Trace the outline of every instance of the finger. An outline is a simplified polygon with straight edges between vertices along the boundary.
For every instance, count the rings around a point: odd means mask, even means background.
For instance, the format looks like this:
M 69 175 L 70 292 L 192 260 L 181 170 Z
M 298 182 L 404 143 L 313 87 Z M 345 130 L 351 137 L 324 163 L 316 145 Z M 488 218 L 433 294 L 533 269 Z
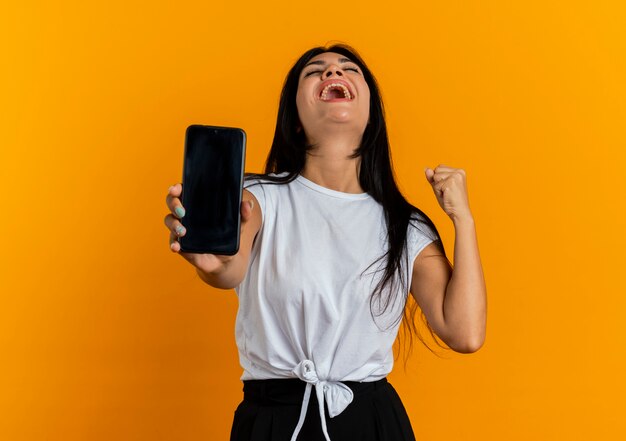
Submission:
M 455 168 L 444 166 L 438 166 L 435 170 L 435 174 L 439 175 L 440 174 L 446 176 L 446 177 L 452 174 L 453 175 L 457 175 L 461 177 L 465 177 L 466 175 L 466 171 L 462 168 Z
M 177 184 L 170 186 L 168 190 L 168 194 L 170 194 L 175 197 L 179 197 L 182 193 L 182 185 L 181 183 L 177 183 Z
M 433 182 L 437 183 L 444 181 L 450 181 L 450 185 L 454 185 L 465 186 L 466 174 L 465 169 L 454 169 L 450 172 L 440 172 L 436 173 L 433 177 Z
M 457 169 L 443 164 L 439 164 L 434 170 L 436 173 L 441 172 L 451 172 L 456 170 Z
M 438 197 L 443 197 L 443 196 L 445 192 L 446 191 L 444 186 L 442 185 L 440 186 L 433 186 L 433 189 Z
M 178 237 L 181 237 L 185 235 L 186 231 L 185 227 L 182 224 L 176 217 L 171 214 L 165 215 L 164 221 L 165 225 L 170 229 L 170 232 Z
M 185 214 L 185 210 L 179 198 L 182 192 L 182 184 L 177 184 L 170 187 L 166 199 L 166 203 L 171 212 L 175 214 L 179 219 L 183 218 Z
M 432 183 L 434 182 L 438 182 L 448 177 L 452 173 L 457 170 L 453 168 L 438 166 L 434 170 L 427 167 L 425 168 L 425 172 L 428 180 Z
M 439 172 L 437 167 L 435 170 L 429 169 L 431 168 L 426 167 L 425 170 L 426 176 L 430 184 L 433 185 L 446 179 L 454 172 L 441 171 L 439 168 Z
M 435 172 L 435 174 L 433 176 L 433 181 L 434 183 L 438 183 L 449 178 L 453 173 L 454 172 L 443 172 L 439 171 L 441 172 Z
M 175 234 L 174 233 L 170 233 L 169 242 L 171 251 L 177 253 L 180 251 L 180 244 Z
M 433 184 L 433 189 L 437 192 L 442 195 L 446 192 L 445 191 L 449 186 L 449 178 L 445 178 L 445 179 L 440 180 Z
M 424 170 L 425 172 L 426 177 L 428 181 L 428 182 L 432 184 L 432 179 L 434 175 L 434 171 L 431 169 L 427 167 L 426 166 Z
M 241 202 L 241 217 L 242 223 L 244 223 L 248 221 L 251 217 L 254 209 L 254 201 L 252 200 L 246 200 Z

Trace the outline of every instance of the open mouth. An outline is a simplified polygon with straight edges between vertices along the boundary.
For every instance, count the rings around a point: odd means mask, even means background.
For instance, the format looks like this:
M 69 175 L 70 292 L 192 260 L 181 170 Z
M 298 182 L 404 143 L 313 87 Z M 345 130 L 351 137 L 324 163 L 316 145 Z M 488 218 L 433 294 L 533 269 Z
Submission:
M 346 99 L 350 100 L 354 98 L 346 85 L 339 82 L 333 82 L 326 85 L 321 91 L 319 96 L 322 101 L 328 101 L 338 99 Z

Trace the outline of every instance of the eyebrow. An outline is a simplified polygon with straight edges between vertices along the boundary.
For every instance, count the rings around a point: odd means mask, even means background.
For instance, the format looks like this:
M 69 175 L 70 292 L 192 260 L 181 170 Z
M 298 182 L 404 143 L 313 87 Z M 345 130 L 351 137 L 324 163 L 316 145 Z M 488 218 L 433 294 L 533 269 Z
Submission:
M 326 65 L 327 63 L 322 60 L 314 60 L 316 61 L 312 61 L 306 64 L 303 69 L 309 66 L 310 65 Z M 339 63 L 346 63 L 350 62 L 351 63 L 355 63 L 351 60 L 347 58 L 343 57 L 338 59 Z

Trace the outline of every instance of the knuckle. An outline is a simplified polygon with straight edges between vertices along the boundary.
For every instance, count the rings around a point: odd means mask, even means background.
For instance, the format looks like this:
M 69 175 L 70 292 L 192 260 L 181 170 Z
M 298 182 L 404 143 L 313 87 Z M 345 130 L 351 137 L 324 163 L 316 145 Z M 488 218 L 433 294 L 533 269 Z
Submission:
M 174 219 L 171 224 L 171 229 L 174 234 L 176 234 L 178 230 L 180 230 L 182 226 L 182 225 L 178 220 Z

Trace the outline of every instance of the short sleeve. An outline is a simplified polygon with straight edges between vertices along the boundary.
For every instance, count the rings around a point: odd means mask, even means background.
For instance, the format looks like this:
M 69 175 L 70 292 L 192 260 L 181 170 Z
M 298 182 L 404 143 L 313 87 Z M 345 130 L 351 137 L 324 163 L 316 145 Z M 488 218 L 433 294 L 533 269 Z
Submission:
M 258 202 L 260 206 L 261 211 L 262 219 L 261 225 L 263 225 L 263 221 L 265 217 L 266 213 L 267 199 L 263 183 L 257 178 L 249 178 L 245 177 L 244 180 L 244 188 L 254 195 Z
M 439 238 L 437 234 L 432 227 L 428 225 L 422 216 L 412 216 L 408 226 L 407 235 L 407 249 L 409 261 L 412 264 L 423 249 L 428 245 Z

